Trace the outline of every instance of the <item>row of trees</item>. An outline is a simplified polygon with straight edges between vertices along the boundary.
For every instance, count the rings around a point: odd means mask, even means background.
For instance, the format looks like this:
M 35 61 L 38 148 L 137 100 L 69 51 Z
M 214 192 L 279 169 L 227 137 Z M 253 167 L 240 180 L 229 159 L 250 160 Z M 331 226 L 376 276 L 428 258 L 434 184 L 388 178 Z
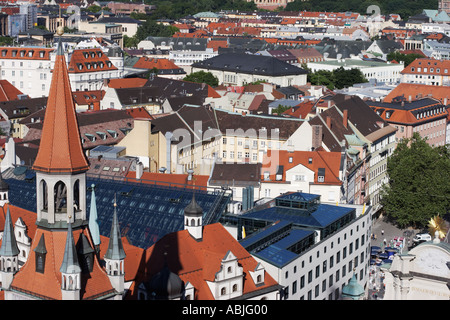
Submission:
M 316 11 L 339 12 L 348 12 L 346 11 L 357 12 L 366 15 L 371 15 L 376 13 L 372 11 L 367 12 L 369 7 L 374 5 L 380 7 L 380 14 L 387 14 L 394 13 L 399 14 L 403 19 L 407 19 L 411 16 L 421 13 L 423 9 L 437 9 L 438 1 L 432 0 L 395 0 L 397 1 L 383 0 L 370 1 L 346 0 L 337 1 L 327 0 L 295 0 L 287 5 L 284 10 L 289 11 Z
M 332 71 L 324 70 L 320 70 L 313 72 L 304 65 L 302 67 L 308 71 L 307 81 L 314 85 L 322 85 L 326 86 L 329 90 L 341 89 L 352 86 L 357 83 L 363 83 L 368 81 L 364 76 L 360 70 L 355 68 L 347 70 L 341 67 Z

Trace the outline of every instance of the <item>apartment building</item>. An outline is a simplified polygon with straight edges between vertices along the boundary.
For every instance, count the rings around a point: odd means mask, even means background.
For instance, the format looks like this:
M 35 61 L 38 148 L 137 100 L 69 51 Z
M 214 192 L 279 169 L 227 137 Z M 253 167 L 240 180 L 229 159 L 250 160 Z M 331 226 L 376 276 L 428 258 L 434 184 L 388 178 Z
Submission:
M 88 48 L 84 49 L 74 49 L 70 55 L 70 60 L 68 66 L 68 71 L 72 89 L 74 91 L 83 91 L 100 90 L 103 86 L 104 81 L 107 79 L 121 78 L 123 74 L 111 61 L 107 55 L 99 48 Z
M 51 77 L 52 64 L 51 59 L 51 54 L 54 49 L 37 47 L 0 47 L 0 56 L 1 80 L 7 80 L 25 94 L 33 98 L 48 96 Z
M 420 58 L 415 60 L 405 68 L 401 72 L 401 83 L 410 83 L 430 85 L 445 86 L 450 86 L 450 60 L 440 60 L 424 58 Z
M 210 72 L 217 77 L 220 83 L 226 85 L 236 85 L 240 86 L 257 81 L 263 81 L 275 84 L 283 87 L 306 84 L 307 73 L 304 69 L 294 66 L 270 56 L 255 55 L 251 55 L 243 53 L 227 53 L 192 64 L 192 72 L 203 71 Z
M 279 196 L 267 204 L 255 208 L 237 217 L 237 230 L 245 229 L 246 238 L 239 231 L 240 244 L 248 251 L 264 266 L 267 271 L 283 288 L 280 299 L 287 300 L 338 300 L 342 298 L 342 290 L 354 275 L 363 288 L 369 279 L 370 247 L 370 236 L 372 227 L 371 208 L 367 206 L 334 205 L 321 203 L 319 195 L 304 193 L 293 193 Z
M 385 102 L 376 102 L 368 101 L 369 106 L 382 118 L 391 125 L 398 129 L 396 133 L 396 141 L 400 141 L 412 137 L 414 132 L 418 132 L 422 137 L 426 138 L 428 143 L 432 146 L 444 146 L 446 143 L 446 131 L 448 112 L 445 105 L 438 100 L 430 97 L 426 97 L 412 101 L 402 100 L 404 101 L 393 101 L 389 103 Z

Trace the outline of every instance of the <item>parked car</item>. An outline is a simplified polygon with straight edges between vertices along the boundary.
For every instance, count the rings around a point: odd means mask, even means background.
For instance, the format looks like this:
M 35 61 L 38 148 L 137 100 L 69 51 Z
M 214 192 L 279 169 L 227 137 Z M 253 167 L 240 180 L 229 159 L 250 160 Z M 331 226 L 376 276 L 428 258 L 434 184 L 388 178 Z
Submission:
M 431 241 L 432 239 L 431 235 L 427 233 L 424 233 L 420 234 L 416 234 L 413 239 L 413 242 L 417 244 L 428 241 Z

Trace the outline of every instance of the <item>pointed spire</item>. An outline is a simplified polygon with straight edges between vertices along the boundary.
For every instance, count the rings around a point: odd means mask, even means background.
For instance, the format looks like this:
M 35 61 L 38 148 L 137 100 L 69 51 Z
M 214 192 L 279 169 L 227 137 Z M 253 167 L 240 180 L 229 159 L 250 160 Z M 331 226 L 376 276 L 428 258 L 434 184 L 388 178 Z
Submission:
M 19 251 L 14 233 L 9 207 L 8 206 L 3 235 L 2 244 L 0 248 L 0 256 L 8 256 L 10 257 L 19 255 Z
M 109 243 L 107 251 L 105 254 L 105 258 L 112 260 L 121 260 L 125 258 L 125 254 L 121 238 L 119 225 L 118 221 L 116 208 L 117 206 L 115 198 L 114 205 L 114 212 L 111 230 L 110 235 Z
M 68 228 L 66 242 L 65 250 L 62 264 L 60 268 L 60 272 L 65 273 L 71 274 L 76 273 L 80 273 L 81 269 L 78 261 L 78 257 L 76 251 L 73 236 L 71 223 L 69 221 Z
M 47 252 L 45 244 L 45 239 L 44 234 L 42 234 L 38 244 L 34 250 L 35 252 L 43 254 L 46 254 Z
M 101 244 L 99 227 L 97 219 L 98 219 L 96 201 L 95 190 L 95 184 L 92 184 L 91 187 L 92 190 L 91 195 L 90 213 L 89 218 L 89 228 L 94 245 L 97 246 Z
M 185 209 L 185 213 L 189 215 L 202 215 L 203 211 L 203 210 L 198 204 L 196 201 L 195 196 L 195 192 L 194 190 L 192 199 L 191 201 Z
M 33 165 L 33 170 L 50 173 L 77 173 L 87 171 L 89 167 L 84 153 L 82 148 L 75 109 L 65 57 L 60 38 L 58 46 L 47 104 L 42 132 L 40 145 L 36 159 Z M 62 33 L 59 27 L 58 34 Z

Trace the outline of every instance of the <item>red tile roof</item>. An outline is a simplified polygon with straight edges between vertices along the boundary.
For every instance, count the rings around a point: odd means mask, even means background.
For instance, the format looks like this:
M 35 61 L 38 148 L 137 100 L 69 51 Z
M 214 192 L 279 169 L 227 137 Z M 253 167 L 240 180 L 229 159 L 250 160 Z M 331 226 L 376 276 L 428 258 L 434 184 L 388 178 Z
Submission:
M 195 287 L 195 300 L 215 300 L 208 286 L 208 281 L 214 281 L 215 275 L 220 269 L 221 261 L 225 257 L 229 250 L 235 255 L 246 276 L 244 278 L 243 294 L 247 294 L 270 288 L 279 285 L 266 271 L 265 275 L 264 284 L 256 286 L 248 272 L 255 270 L 258 263 L 220 223 L 203 226 L 203 241 L 197 241 L 191 236 L 187 230 L 171 233 L 165 236 L 146 251 L 146 278 L 147 280 L 160 271 L 166 260 L 170 270 L 178 275 L 184 283 L 190 282 Z
M 396 97 L 403 96 L 408 102 L 410 95 L 412 101 L 416 100 L 422 97 L 430 96 L 441 101 L 443 104 L 447 99 L 447 104 L 450 104 L 450 89 L 446 86 L 437 86 L 421 84 L 404 83 L 400 83 L 397 87 L 392 90 L 383 100 L 385 102 L 391 102 Z
M 56 54 L 54 67 L 42 132 L 40 147 L 35 161 L 33 165 L 34 170 L 45 172 L 79 172 L 88 170 L 89 166 L 82 148 L 71 88 L 67 69 L 64 54 Z
M 130 172 L 125 176 L 130 180 L 132 180 L 144 183 L 169 186 L 174 187 L 180 187 L 184 188 L 187 185 L 191 185 L 196 187 L 205 188 L 208 186 L 209 175 L 194 175 L 193 181 L 188 181 L 188 174 L 171 174 L 163 173 L 147 172 L 143 172 L 141 178 L 136 180 L 136 171 Z
M 110 79 L 108 83 L 108 87 L 117 89 L 120 88 L 131 88 L 140 87 L 144 86 L 147 82 L 148 81 L 147 79 L 139 78 L 124 78 L 122 79 Z
M 1 102 L 5 101 L 18 100 L 18 95 L 23 95 L 23 93 L 14 86 L 7 80 L 0 80 L 0 100 Z
M 439 75 L 448 76 L 450 72 L 450 60 L 441 60 L 425 58 L 418 58 L 411 63 L 400 72 L 403 74 L 414 74 L 425 75 L 423 74 L 430 75 Z M 422 68 L 420 72 L 418 68 Z M 423 70 L 427 67 L 427 71 Z M 429 70 L 433 67 L 433 71 Z M 447 70 L 447 73 L 444 71 Z M 414 67 L 414 72 L 413 70 Z
M 154 58 L 142 57 L 135 63 L 134 68 L 143 69 L 151 69 L 156 68 L 159 70 L 166 70 L 179 69 L 181 68 L 168 59 L 162 58 Z
M 51 231 L 39 228 L 36 231 L 27 261 L 21 269 L 15 276 L 11 286 L 16 290 L 34 295 L 42 296 L 47 298 L 61 300 L 61 281 L 62 279 L 60 269 L 63 260 L 67 235 L 67 230 L 63 231 Z M 82 299 L 89 299 L 112 291 L 113 289 L 109 280 L 106 274 L 100 265 L 98 259 L 94 259 L 93 270 L 89 275 L 82 274 L 82 278 L 83 290 L 81 292 Z M 34 250 L 40 241 L 42 235 L 45 239 L 45 244 L 47 252 L 44 273 L 36 272 L 36 259 Z M 77 243 L 82 233 L 86 236 L 92 247 L 94 247 L 88 229 L 75 229 L 73 233 L 75 243 Z
M 36 48 L 14 47 L 0 47 L 0 59 L 6 59 L 29 60 L 46 60 L 50 61 L 50 53 L 54 51 L 54 49 L 44 48 Z
M 106 71 L 118 70 L 111 62 L 106 54 L 104 54 L 102 50 L 98 48 L 91 49 L 78 49 L 73 51 L 68 67 L 68 73 L 80 73 Z
M 339 171 L 341 159 L 341 152 L 313 151 L 299 151 L 289 152 L 285 150 L 268 150 L 261 169 L 261 181 L 264 181 L 264 172 L 269 172 L 269 176 L 270 182 L 286 182 L 286 171 L 300 164 L 311 170 L 315 173 L 314 178 L 314 184 L 326 184 L 339 185 L 343 183 L 339 178 Z M 319 168 L 325 168 L 326 172 L 325 177 L 323 182 L 319 182 L 317 173 Z M 282 180 L 276 180 L 276 171 L 278 166 L 283 166 L 284 170 Z M 292 161 L 288 160 L 292 156 Z M 312 158 L 312 162 L 308 160 Z

